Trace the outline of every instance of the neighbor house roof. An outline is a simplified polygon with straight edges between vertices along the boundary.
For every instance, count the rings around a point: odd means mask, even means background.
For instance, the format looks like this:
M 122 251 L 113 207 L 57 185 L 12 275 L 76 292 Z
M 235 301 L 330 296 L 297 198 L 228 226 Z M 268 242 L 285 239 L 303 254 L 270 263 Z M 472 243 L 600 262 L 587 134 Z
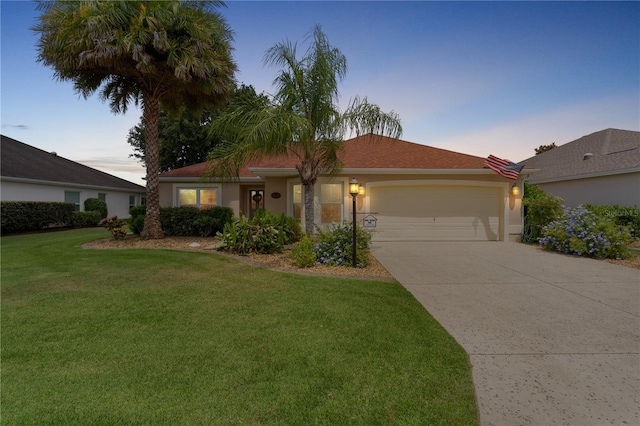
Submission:
M 55 183 L 96 187 L 111 189 L 141 192 L 145 191 L 144 187 L 106 173 L 42 150 L 5 136 L 1 134 L 0 143 L 1 157 L 0 174 L 3 179 L 21 181 L 38 181 L 44 183 Z
M 376 135 L 365 135 L 345 141 L 344 150 L 338 155 L 343 164 L 343 169 L 435 169 L 472 170 L 483 169 L 485 158 L 460 153 Z M 262 169 L 294 169 L 299 160 L 294 156 L 282 156 L 275 158 L 267 158 L 247 165 L 240 170 L 240 177 L 254 177 Z M 205 162 L 162 173 L 160 178 L 200 178 L 209 168 L 211 163 Z
M 540 169 L 532 178 L 530 182 L 535 183 L 581 178 L 640 171 L 640 132 L 609 128 L 583 137 L 574 141 L 562 145 L 520 162 L 530 168 Z

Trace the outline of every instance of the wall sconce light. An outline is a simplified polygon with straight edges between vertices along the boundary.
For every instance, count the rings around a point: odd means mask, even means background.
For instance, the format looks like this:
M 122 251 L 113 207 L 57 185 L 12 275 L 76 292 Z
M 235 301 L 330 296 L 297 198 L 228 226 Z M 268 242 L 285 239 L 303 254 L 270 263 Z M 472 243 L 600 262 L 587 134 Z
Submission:
M 516 185 L 518 184 L 514 183 L 511 189 L 511 194 L 515 196 L 520 194 L 520 188 Z
M 364 195 L 365 193 L 365 187 L 361 185 L 359 185 L 358 190 L 358 195 Z

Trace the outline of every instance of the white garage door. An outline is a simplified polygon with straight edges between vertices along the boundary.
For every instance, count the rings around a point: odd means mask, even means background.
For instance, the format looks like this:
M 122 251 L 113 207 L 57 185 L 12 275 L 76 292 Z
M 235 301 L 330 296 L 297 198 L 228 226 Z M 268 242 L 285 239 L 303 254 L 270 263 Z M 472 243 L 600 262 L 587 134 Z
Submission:
M 374 186 L 369 189 L 370 203 L 370 210 L 378 220 L 373 237 L 374 241 L 409 241 L 413 240 L 450 241 L 490 241 L 499 239 L 500 213 L 501 208 L 500 197 L 500 188 L 492 187 L 433 186 Z

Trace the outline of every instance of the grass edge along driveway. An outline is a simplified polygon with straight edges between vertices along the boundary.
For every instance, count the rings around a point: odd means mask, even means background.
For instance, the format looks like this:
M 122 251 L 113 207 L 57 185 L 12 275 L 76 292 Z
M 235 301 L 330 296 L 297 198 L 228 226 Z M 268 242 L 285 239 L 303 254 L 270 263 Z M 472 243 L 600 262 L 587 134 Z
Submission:
M 81 243 L 106 236 L 102 228 L 2 237 L 2 303 L 1 382 L 3 424 L 238 424 L 362 424 L 478 425 L 476 404 L 468 358 L 464 351 L 403 287 L 394 281 L 366 281 L 302 275 L 268 270 L 212 253 L 193 253 L 164 250 L 89 250 L 80 248 Z

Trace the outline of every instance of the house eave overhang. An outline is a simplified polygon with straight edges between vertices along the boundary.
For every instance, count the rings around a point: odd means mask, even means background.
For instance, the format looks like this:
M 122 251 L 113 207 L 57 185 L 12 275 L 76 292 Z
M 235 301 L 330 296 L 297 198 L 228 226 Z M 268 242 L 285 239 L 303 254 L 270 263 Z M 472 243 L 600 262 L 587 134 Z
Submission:
M 106 186 L 83 184 L 70 182 L 54 181 L 12 177 L 6 176 L 1 176 L 0 179 L 2 181 L 51 186 L 55 186 L 73 188 L 94 189 L 131 193 L 145 193 L 146 191 L 145 187 L 135 188 L 127 188 Z
M 555 177 L 543 179 L 535 179 L 531 180 L 531 184 L 540 184 L 583 179 L 602 177 L 640 172 L 640 166 L 631 168 L 590 173 L 578 175 Z
M 337 173 L 342 175 L 345 174 L 349 175 L 356 174 L 399 175 L 462 175 L 492 175 L 496 173 L 489 169 L 435 169 L 413 168 L 343 168 Z M 249 168 L 250 171 L 258 176 L 265 177 L 283 177 L 298 176 L 298 171 L 294 168 L 259 168 Z M 532 172 L 531 170 L 526 170 L 526 174 Z
M 489 169 L 440 169 L 407 168 L 343 168 L 340 173 L 343 174 L 384 174 L 389 175 L 393 174 L 406 175 L 447 175 L 470 174 L 491 175 L 496 173 Z
M 224 179 L 214 178 L 192 177 L 160 177 L 159 180 L 161 182 L 168 182 L 172 183 L 187 182 L 194 183 L 192 182 L 205 183 L 261 183 L 265 180 L 258 176 L 255 177 L 248 177 L 228 178 Z

